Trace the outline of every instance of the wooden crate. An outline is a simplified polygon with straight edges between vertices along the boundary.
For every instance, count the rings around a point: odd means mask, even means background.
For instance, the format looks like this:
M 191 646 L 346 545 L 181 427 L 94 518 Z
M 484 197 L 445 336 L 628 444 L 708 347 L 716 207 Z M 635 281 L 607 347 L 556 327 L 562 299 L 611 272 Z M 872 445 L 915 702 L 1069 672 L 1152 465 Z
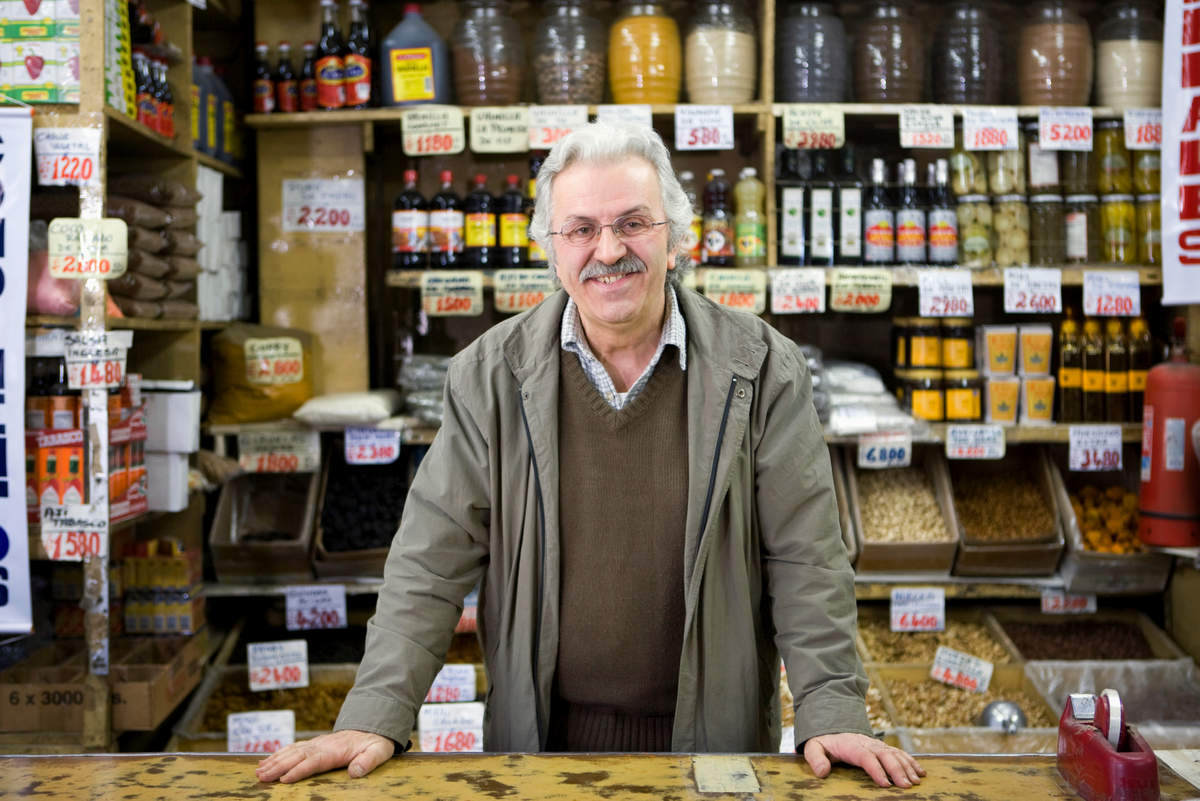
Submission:
M 259 584 L 272 583 L 305 582 L 313 578 L 310 558 L 319 476 L 314 474 L 248 474 L 235 477 L 222 488 L 209 536 L 215 572 L 219 581 Z M 239 539 L 248 532 L 273 528 L 294 533 L 293 539 L 259 542 L 243 542 Z M 251 506 L 251 499 L 262 506 Z
M 1143 613 L 1131 610 L 1104 610 L 1088 615 L 1060 615 L 1044 614 L 1034 608 L 1014 606 L 998 606 L 989 608 L 988 613 L 997 623 L 1002 631 L 1006 622 L 1025 622 L 1052 625 L 1065 625 L 1073 623 L 1102 622 L 1118 622 L 1136 626 L 1146 638 L 1155 659 L 1174 660 L 1188 658 L 1175 642 Z M 1014 642 L 1014 647 L 1022 660 L 1029 661 L 1029 655 L 1022 653 Z
M 986 611 L 982 606 L 960 607 L 947 608 L 947 622 L 978 623 L 986 627 L 988 634 L 1007 654 L 1007 659 L 999 664 L 1017 664 L 1022 660 L 1015 647 L 994 619 Z M 888 625 L 890 618 L 889 610 L 887 604 L 860 604 L 858 608 L 858 618 L 861 624 L 865 620 Z M 856 630 L 855 641 L 862 661 L 867 665 L 890 666 L 915 663 L 901 663 L 884 661 L 879 654 L 873 653 L 862 637 L 860 632 Z M 919 663 L 928 665 L 927 661 Z
M 888 682 L 898 680 L 935 682 L 930 676 L 931 664 L 919 665 L 875 665 L 872 670 L 878 676 L 886 707 L 898 729 L 924 728 L 913 725 L 914 721 L 907 719 L 897 706 Z M 1007 690 L 1024 692 L 1040 709 L 1048 714 L 1050 720 L 1057 721 L 1060 710 L 1053 709 L 1044 699 L 1034 682 L 1027 677 L 1021 665 L 996 664 L 989 687 L 1001 693 Z M 967 725 L 954 727 L 933 727 L 938 729 L 961 728 L 983 728 Z M 964 700 L 973 695 L 962 689 Z M 1027 715 L 1032 715 L 1032 710 L 1025 710 Z

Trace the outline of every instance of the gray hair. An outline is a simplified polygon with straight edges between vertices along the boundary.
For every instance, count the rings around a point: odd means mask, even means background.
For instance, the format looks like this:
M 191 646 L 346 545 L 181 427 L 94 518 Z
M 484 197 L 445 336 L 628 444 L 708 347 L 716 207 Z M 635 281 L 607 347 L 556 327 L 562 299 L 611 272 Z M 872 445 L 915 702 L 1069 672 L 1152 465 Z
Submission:
M 598 163 L 614 162 L 627 157 L 641 157 L 655 169 L 660 184 L 662 204 L 668 221 L 668 252 L 676 251 L 676 268 L 668 272 L 669 279 L 677 284 L 691 267 L 690 260 L 680 247 L 688 233 L 693 216 L 693 208 L 670 163 L 670 154 L 659 135 L 652 128 L 635 124 L 594 122 L 565 136 L 554 145 L 539 170 L 536 183 L 536 205 L 529 228 L 529 234 L 546 252 L 551 274 L 556 280 L 554 243 L 549 231 L 552 214 L 552 182 L 558 174 L 575 162 Z

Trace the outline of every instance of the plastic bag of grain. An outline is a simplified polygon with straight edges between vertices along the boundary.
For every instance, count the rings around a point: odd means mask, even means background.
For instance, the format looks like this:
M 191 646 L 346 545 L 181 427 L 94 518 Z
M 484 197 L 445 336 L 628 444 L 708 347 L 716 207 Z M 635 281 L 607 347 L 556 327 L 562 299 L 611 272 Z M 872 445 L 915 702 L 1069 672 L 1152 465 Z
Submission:
M 213 339 L 214 375 L 214 397 L 209 412 L 210 422 L 219 424 L 270 421 L 289 417 L 312 396 L 311 370 L 314 364 L 312 336 L 304 331 L 278 327 L 235 323 L 221 332 Z

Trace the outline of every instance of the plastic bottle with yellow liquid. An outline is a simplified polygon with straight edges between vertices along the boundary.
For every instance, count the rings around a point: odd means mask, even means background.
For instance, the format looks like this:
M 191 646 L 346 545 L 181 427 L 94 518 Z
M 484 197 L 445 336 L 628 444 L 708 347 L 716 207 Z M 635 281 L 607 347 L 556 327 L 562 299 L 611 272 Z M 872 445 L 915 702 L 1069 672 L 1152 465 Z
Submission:
M 736 209 L 735 220 L 736 263 L 737 267 L 763 266 L 765 262 L 766 246 L 766 233 L 764 204 L 765 188 L 763 184 L 757 177 L 757 170 L 751 166 L 741 170 L 734 192 Z

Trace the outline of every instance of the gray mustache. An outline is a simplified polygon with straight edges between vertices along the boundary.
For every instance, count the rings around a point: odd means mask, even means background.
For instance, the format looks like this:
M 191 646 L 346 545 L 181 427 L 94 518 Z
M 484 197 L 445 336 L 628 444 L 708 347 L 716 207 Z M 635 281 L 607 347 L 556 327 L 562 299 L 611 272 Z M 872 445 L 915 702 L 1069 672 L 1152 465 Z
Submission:
M 627 254 L 612 264 L 606 264 L 596 261 L 590 262 L 578 276 L 581 283 L 587 280 L 610 274 L 628 274 L 647 271 L 647 267 L 641 259 L 632 254 Z

